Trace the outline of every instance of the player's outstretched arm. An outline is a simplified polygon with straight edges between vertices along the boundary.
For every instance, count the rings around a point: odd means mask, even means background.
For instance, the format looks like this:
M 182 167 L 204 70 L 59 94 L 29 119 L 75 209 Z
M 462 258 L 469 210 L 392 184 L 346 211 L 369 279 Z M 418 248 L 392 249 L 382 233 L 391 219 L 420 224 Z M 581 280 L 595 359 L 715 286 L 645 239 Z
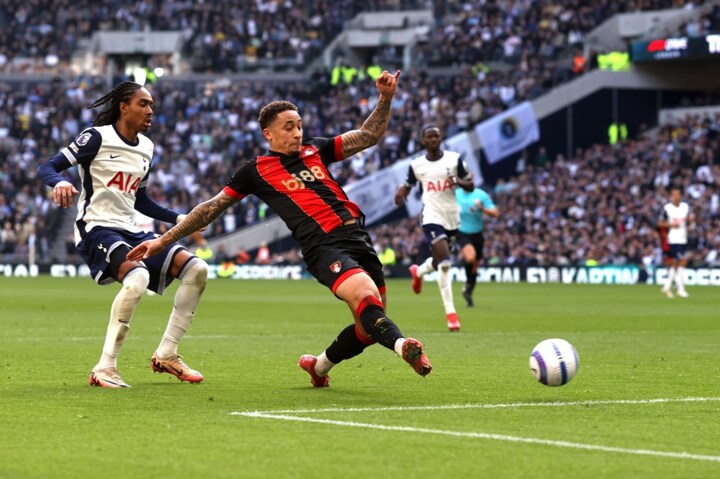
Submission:
M 397 87 L 397 83 L 401 73 L 399 69 L 393 76 L 386 71 L 383 71 L 382 75 L 377 79 L 376 84 L 380 97 L 373 111 L 360 128 L 360 129 L 349 131 L 341 135 L 342 143 L 342 158 L 345 159 L 367 148 L 376 144 L 384 134 L 387 128 L 390 117 L 392 99 L 395 93 Z
M 168 245 L 190 234 L 202 229 L 219 217 L 222 212 L 239 200 L 223 192 L 221 192 L 213 198 L 197 206 L 183 219 L 175 226 L 158 238 L 144 242 L 132 249 L 127 255 L 127 260 L 136 261 L 144 259 L 159 253 Z

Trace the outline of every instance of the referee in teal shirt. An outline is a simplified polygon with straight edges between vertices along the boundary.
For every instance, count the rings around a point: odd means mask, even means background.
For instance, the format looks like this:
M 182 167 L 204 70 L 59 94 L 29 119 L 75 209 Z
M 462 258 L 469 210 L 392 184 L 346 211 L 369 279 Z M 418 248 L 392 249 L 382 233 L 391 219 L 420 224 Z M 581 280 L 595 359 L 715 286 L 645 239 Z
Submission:
M 456 199 L 460 209 L 460 224 L 456 240 L 461 249 L 465 263 L 467 281 L 462 293 L 468 307 L 474 307 L 472 295 L 476 284 L 479 260 L 483 257 L 484 237 L 484 215 L 498 217 L 500 212 L 487 192 L 477 186 L 471 193 L 460 188 L 456 188 Z

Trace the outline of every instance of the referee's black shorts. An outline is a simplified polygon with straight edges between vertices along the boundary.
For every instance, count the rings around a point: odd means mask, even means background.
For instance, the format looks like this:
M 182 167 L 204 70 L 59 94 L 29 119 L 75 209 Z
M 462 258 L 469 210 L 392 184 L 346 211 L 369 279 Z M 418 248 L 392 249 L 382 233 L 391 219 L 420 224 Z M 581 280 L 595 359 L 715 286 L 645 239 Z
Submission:
M 320 244 L 308 250 L 304 255 L 305 260 L 308 271 L 321 283 L 327 287 L 334 293 L 340 284 L 350 276 L 365 271 L 372 279 L 381 294 L 385 292 L 386 288 L 382 265 L 373 247 L 369 234 L 357 224 L 340 226 L 325 236 Z
M 483 259 L 484 237 L 483 232 L 475 233 L 465 233 L 458 231 L 456 238 L 456 242 L 461 250 L 466 244 L 472 244 L 476 251 L 476 255 L 477 259 Z

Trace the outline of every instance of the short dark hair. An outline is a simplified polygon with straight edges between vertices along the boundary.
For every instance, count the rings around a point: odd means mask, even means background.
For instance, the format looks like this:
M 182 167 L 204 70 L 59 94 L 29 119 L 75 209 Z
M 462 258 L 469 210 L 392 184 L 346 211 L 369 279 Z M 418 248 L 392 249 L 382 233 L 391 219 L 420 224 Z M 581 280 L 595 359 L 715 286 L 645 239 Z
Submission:
M 421 131 L 421 138 L 423 138 L 429 130 L 433 129 L 437 129 L 442 135 L 442 131 L 440 127 L 436 125 L 427 125 L 422 128 Z
M 263 130 L 271 124 L 279 114 L 285 111 L 292 110 L 298 112 L 298 107 L 294 104 L 288 101 L 273 101 L 263 107 L 259 113 L 258 120 L 261 130 Z

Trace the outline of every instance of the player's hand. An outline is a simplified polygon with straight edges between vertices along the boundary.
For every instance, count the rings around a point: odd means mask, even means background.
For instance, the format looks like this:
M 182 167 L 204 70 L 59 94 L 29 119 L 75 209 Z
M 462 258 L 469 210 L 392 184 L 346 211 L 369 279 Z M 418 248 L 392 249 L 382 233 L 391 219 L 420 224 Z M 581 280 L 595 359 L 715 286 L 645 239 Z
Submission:
M 126 255 L 126 259 L 130 261 L 139 261 L 155 255 L 161 252 L 164 247 L 159 239 L 145 241 L 135 247 Z
M 458 185 L 458 180 L 457 176 L 450 176 L 450 180 L 452 185 Z
M 401 186 L 396 192 L 394 200 L 397 207 L 403 204 L 406 198 L 407 194 L 407 187 Z
M 400 70 L 397 70 L 393 76 L 388 71 L 384 70 L 381 75 L 376 81 L 376 86 L 381 96 L 388 97 L 392 97 L 395 93 L 397 87 L 397 83 L 399 79 L 401 72 Z
M 65 208 L 73 205 L 73 195 L 80 194 L 73 185 L 67 181 L 61 181 L 55 185 L 53 189 L 53 199 L 57 206 Z

